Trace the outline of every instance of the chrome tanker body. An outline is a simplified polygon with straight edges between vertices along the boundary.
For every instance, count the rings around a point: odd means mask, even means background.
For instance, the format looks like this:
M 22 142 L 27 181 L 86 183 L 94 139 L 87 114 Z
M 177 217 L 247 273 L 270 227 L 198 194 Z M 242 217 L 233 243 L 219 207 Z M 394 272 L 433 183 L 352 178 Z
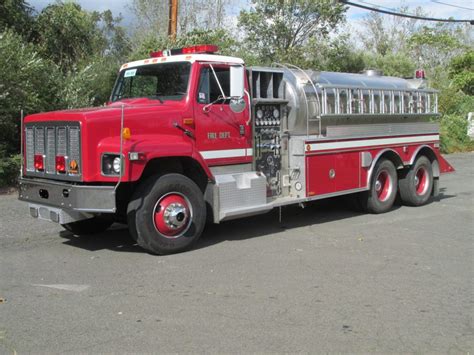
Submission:
M 405 79 L 387 76 L 383 76 L 381 72 L 376 70 L 368 70 L 361 74 L 329 72 L 308 70 L 285 66 L 277 75 L 274 68 L 254 68 L 254 90 L 254 97 L 270 99 L 280 98 L 287 101 L 286 112 L 282 121 L 283 130 L 296 135 L 311 135 L 326 136 L 337 135 L 341 130 L 340 126 L 364 125 L 429 122 L 432 117 L 437 115 L 437 95 L 435 90 L 426 89 L 424 78 L 414 79 Z M 262 93 L 261 87 L 268 89 L 266 93 Z

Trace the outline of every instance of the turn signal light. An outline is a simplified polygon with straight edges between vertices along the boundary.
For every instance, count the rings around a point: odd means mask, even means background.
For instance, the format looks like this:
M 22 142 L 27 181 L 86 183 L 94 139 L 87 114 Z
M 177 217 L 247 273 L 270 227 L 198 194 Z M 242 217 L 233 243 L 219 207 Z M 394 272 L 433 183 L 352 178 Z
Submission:
M 131 138 L 131 132 L 130 128 L 126 127 L 122 129 L 122 135 L 123 139 L 128 140 Z
M 64 156 L 56 156 L 55 160 L 56 170 L 57 172 L 61 173 L 65 173 L 66 171 L 66 160 Z
M 44 171 L 44 162 L 43 155 L 37 154 L 38 155 L 34 155 L 34 166 L 36 171 Z

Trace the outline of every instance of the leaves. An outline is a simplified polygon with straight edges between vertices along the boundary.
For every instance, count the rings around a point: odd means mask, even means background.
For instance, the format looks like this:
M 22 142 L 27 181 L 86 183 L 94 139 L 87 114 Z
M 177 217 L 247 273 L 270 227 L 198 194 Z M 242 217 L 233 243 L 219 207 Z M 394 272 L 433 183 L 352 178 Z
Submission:
M 267 63 L 289 59 L 293 54 L 300 58 L 304 52 L 304 48 L 310 38 L 317 37 L 325 39 L 334 28 L 344 20 L 345 7 L 339 3 L 329 0 L 290 0 L 286 1 L 276 0 L 253 0 L 253 10 L 241 10 L 239 17 L 238 24 L 244 33 L 246 47 L 250 50 L 255 51 L 262 62 Z

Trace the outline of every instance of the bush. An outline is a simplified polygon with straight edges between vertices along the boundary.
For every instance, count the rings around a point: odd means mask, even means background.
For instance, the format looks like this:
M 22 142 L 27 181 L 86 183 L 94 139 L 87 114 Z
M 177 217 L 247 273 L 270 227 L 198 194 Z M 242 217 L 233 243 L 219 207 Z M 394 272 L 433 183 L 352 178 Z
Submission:
M 468 125 L 466 117 L 461 115 L 451 114 L 442 116 L 440 123 L 440 148 L 443 153 L 449 153 L 465 151 L 469 151 L 474 149 L 474 145 L 467 133 L 467 129 Z
M 17 180 L 19 176 L 20 170 L 21 161 L 21 157 L 18 153 L 18 155 L 12 155 L 8 157 L 4 157 L 0 158 L 0 187 L 10 186 L 14 186 L 17 184 Z

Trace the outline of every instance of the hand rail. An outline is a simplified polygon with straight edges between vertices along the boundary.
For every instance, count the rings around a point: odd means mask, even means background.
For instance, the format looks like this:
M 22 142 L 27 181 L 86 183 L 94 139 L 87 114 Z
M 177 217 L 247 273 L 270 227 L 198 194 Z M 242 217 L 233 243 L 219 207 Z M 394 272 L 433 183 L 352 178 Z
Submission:
M 121 106 L 121 110 L 120 131 L 120 149 L 119 153 L 120 159 L 120 172 L 118 181 L 114 188 L 114 194 L 121 182 L 123 174 L 125 170 L 124 166 L 123 147 L 123 137 L 124 117 L 124 104 L 122 104 Z

